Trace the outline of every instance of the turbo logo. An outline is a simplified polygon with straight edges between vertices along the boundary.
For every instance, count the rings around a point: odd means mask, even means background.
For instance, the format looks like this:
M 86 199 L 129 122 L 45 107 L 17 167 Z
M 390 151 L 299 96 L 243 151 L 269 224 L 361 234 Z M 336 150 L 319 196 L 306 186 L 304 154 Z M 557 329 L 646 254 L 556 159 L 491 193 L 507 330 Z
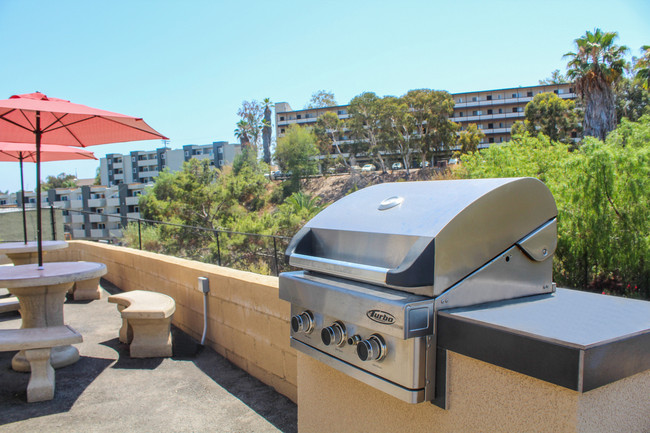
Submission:
M 368 318 L 378 323 L 390 325 L 395 323 L 395 317 L 390 314 L 386 312 L 379 310 L 369 310 L 366 314 Z

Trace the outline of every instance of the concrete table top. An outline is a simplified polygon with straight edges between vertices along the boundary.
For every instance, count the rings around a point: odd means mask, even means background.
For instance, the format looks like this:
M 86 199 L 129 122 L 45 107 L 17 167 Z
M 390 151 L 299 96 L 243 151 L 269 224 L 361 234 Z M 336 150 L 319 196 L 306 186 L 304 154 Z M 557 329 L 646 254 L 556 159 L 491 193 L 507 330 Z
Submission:
M 37 264 L 31 264 L 15 266 L 6 266 L 0 267 L 0 286 L 7 287 L 11 293 L 13 288 L 29 287 L 51 285 L 81 281 L 102 276 L 106 273 L 106 267 L 103 263 L 87 262 L 51 262 L 43 264 L 43 270 L 39 270 Z
M 12 261 L 14 265 L 23 265 L 38 262 L 38 244 L 34 241 L 30 241 L 25 244 L 24 242 L 16 242 L 0 243 L 0 254 L 6 254 L 8 258 Z M 66 248 L 69 246 L 66 241 L 43 241 L 42 244 L 43 253 L 54 250 Z
M 0 286 L 6 287 L 10 292 L 17 297 L 20 304 L 22 320 L 22 328 L 38 328 L 58 326 L 64 326 L 63 307 L 67 292 L 76 281 L 82 281 L 102 276 L 108 271 L 103 263 L 83 262 L 50 262 L 44 264 L 43 269 L 38 269 L 38 264 L 31 264 L 0 267 Z M 76 362 L 79 358 L 79 352 L 74 346 L 57 346 L 51 352 L 51 365 L 55 368 L 66 366 Z M 30 367 L 29 363 L 26 359 L 24 351 L 20 351 L 12 360 L 12 368 L 17 371 L 29 371 Z
M 0 254 L 29 253 L 38 251 L 37 242 L 33 241 L 29 241 L 26 245 L 24 242 L 10 242 L 0 243 Z M 42 244 L 43 251 L 53 250 L 67 248 L 68 246 L 67 242 L 63 241 L 43 241 Z

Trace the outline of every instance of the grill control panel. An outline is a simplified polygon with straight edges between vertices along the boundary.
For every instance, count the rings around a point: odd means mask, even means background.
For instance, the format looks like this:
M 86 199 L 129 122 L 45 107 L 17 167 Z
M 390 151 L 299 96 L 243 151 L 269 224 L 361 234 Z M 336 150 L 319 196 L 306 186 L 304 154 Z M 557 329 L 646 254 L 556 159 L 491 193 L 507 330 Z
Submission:
M 407 388 L 422 388 L 425 384 L 424 369 L 405 369 L 403 365 L 417 365 L 425 363 L 428 347 L 424 338 L 402 339 L 367 328 L 299 306 L 292 305 L 291 330 L 291 338 L 308 345 L 317 350 L 376 375 L 380 375 Z

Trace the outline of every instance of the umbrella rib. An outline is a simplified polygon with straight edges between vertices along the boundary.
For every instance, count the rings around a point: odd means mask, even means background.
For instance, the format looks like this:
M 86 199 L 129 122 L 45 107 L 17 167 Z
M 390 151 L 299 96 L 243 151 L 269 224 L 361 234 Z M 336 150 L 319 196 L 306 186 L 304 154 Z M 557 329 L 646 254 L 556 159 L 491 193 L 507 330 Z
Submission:
M 91 120 L 95 118 L 99 118 L 103 120 L 115 123 L 125 127 L 133 129 L 153 135 L 162 138 L 163 136 L 158 133 L 153 133 L 150 131 L 130 125 L 122 123 L 108 117 L 94 115 L 90 117 L 82 119 L 67 124 L 61 123 L 60 121 L 61 125 L 55 128 L 49 129 L 60 120 L 58 119 L 43 130 L 44 133 L 54 131 L 62 128 L 66 128 L 70 134 L 75 135 L 67 128 L 73 125 Z M 86 147 L 79 140 L 75 137 L 77 141 L 82 147 Z M 62 119 L 65 115 L 60 118 Z
M 1 120 L 5 121 L 25 130 L 33 133 L 35 129 L 29 129 L 29 128 L 22 125 L 4 117 L 4 114 L 0 116 Z M 6 113 L 5 114 L 11 113 L 12 112 L 16 110 L 13 110 Z M 29 120 L 25 115 L 26 120 L 29 122 Z M 31 128 L 35 128 L 31 125 L 31 121 L 29 125 L 33 127 Z M 20 112 L 24 115 L 23 111 Z
M 76 136 L 68 127 L 68 126 L 88 120 L 88 119 L 84 119 L 76 121 L 66 125 L 61 120 L 69 113 L 64 113 L 61 117 L 57 118 L 52 112 L 56 120 L 46 127 L 43 131 L 48 132 L 55 131 L 64 127 L 66 130 L 74 139 L 81 147 L 86 147 Z M 49 128 L 58 123 L 62 125 L 55 128 L 49 129 Z M 97 117 L 93 116 L 89 118 Z

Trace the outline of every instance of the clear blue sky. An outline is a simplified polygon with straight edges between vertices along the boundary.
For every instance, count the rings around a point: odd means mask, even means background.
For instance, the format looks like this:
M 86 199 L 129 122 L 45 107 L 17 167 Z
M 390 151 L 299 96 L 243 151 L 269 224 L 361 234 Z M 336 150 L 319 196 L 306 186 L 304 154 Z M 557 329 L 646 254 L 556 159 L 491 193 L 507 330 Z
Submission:
M 275 102 L 289 102 L 294 109 L 302 108 L 315 90 L 325 89 L 333 92 L 341 105 L 366 90 L 382 95 L 400 95 L 413 88 L 430 88 L 458 92 L 533 85 L 556 69 L 566 70 L 562 54 L 573 50 L 573 40 L 596 27 L 620 33 L 619 43 L 631 47 L 631 55 L 639 56 L 639 46 L 650 43 L 650 0 L 586 1 L 380 1 L 195 1 L 113 0 L 109 1 L 67 0 L 0 0 L 0 38 L 3 42 L 0 72 L 0 98 L 37 91 L 90 106 L 140 117 L 171 139 L 171 148 L 223 140 L 234 142 L 233 130 L 238 119 L 236 113 L 243 100 L 270 98 Z M 64 172 L 76 174 L 81 178 L 94 177 L 98 162 L 43 163 L 43 177 Z M 161 147 L 160 141 L 153 141 L 90 147 L 97 156 Z M 0 190 L 19 190 L 19 172 L 17 163 L 0 163 Z M 35 171 L 31 164 L 26 171 L 26 190 L 35 188 Z

